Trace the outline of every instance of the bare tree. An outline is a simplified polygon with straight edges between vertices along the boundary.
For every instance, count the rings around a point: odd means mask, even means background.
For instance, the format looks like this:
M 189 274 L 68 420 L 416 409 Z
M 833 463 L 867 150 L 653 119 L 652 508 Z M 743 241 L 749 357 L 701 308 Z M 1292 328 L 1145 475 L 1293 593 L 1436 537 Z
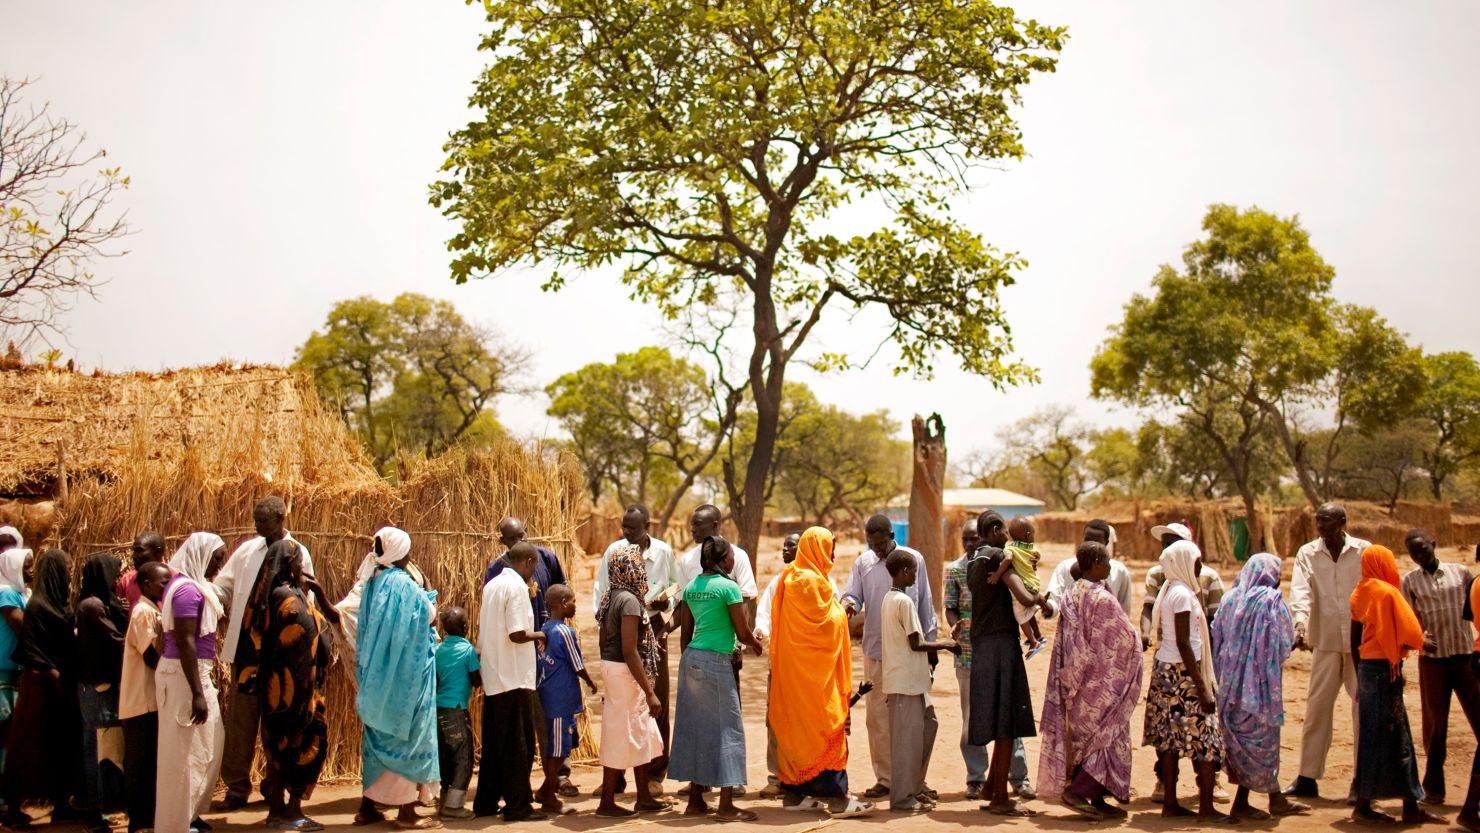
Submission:
M 0 77 L 0 218 L 0 330 L 21 343 L 59 331 L 59 319 L 80 295 L 94 296 L 102 282 L 92 271 L 95 260 L 125 254 L 112 245 L 130 232 L 123 212 L 112 209 L 115 193 L 128 187 L 129 179 L 116 167 L 91 168 L 106 156 L 106 150 L 85 150 L 86 137 L 74 123 L 51 114 L 48 103 L 27 104 L 23 97 L 32 80 Z

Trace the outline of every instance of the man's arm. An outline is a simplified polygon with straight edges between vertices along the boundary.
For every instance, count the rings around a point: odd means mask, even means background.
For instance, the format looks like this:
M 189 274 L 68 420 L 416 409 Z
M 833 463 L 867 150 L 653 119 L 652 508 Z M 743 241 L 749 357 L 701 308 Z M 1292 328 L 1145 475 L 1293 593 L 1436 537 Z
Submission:
M 860 555 L 851 568 L 848 582 L 840 599 L 851 616 L 863 610 L 862 583 L 860 568 L 864 556 Z
M 609 547 L 603 555 L 596 571 L 593 583 L 592 610 L 593 616 L 598 612 L 601 600 L 607 590 L 609 559 L 611 548 Z
M 917 612 L 922 630 L 927 640 L 935 640 L 938 635 L 938 622 L 926 565 L 923 556 L 916 554 L 918 579 L 916 583 L 919 588 L 917 603 Z
M 1288 606 L 1290 610 L 1295 634 L 1295 647 L 1308 650 L 1308 624 L 1312 604 L 1310 584 L 1311 578 L 1311 564 L 1309 551 L 1303 547 L 1297 553 L 1292 573 L 1290 598 Z
M 755 619 L 756 624 L 753 631 L 758 638 L 769 639 L 772 619 L 771 610 L 774 598 L 774 594 L 779 578 L 779 576 L 770 582 L 758 601 Z

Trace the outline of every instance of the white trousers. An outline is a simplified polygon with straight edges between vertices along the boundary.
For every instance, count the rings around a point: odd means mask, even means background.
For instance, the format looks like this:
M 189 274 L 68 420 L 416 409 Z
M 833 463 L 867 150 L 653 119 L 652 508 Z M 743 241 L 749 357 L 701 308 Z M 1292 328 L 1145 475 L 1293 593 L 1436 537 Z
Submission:
M 192 725 L 192 696 L 189 682 L 178 659 L 161 658 L 154 674 L 159 717 L 155 820 L 155 833 L 188 833 L 192 820 L 208 811 L 212 790 L 219 776 L 224 738 L 224 729 L 216 690 L 210 678 L 213 662 L 206 660 L 197 661 L 201 689 L 209 708 L 207 719 L 202 725 Z
M 1313 650 L 1307 706 L 1302 736 L 1300 776 L 1320 781 L 1323 776 L 1333 736 L 1334 709 L 1338 693 L 1344 688 L 1351 700 L 1352 727 L 1354 746 L 1357 728 L 1356 713 L 1357 688 L 1355 667 L 1352 655 L 1348 652 Z

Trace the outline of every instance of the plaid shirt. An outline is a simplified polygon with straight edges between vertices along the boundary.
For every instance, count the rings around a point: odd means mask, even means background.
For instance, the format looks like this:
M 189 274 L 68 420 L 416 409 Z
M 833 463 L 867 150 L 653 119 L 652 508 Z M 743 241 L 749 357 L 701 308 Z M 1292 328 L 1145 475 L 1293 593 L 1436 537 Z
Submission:
M 971 627 L 972 596 L 967 584 L 967 556 L 963 556 L 957 560 L 946 564 L 944 583 L 944 606 L 947 611 L 955 610 L 962 625 L 962 634 L 969 634 Z M 969 637 L 960 641 L 961 651 L 956 660 L 956 668 L 969 669 L 971 662 L 971 643 Z

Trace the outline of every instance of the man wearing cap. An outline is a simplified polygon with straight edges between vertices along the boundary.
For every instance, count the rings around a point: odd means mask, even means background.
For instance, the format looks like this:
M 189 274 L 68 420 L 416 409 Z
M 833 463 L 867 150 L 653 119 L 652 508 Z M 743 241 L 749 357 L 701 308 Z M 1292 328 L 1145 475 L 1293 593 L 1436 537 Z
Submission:
M 1145 581 L 1145 592 L 1141 615 L 1141 628 L 1143 649 L 1149 648 L 1154 634 L 1153 617 L 1155 602 L 1166 579 L 1163 567 L 1159 563 L 1149 568 Z M 1219 574 L 1199 558 L 1197 565 L 1199 584 L 1198 595 L 1210 626 L 1224 594 L 1224 587 Z M 1164 550 L 1180 541 L 1195 542 L 1192 530 L 1183 522 L 1153 526 L 1149 533 L 1161 541 Z M 1158 802 L 1163 800 L 1163 785 L 1158 767 L 1156 784 L 1151 801 Z M 1215 799 L 1222 801 L 1229 799 L 1220 779 L 1215 781 Z
M 1327 503 L 1318 508 L 1314 518 L 1319 537 L 1298 549 L 1293 568 L 1289 606 L 1294 624 L 1295 647 L 1313 653 L 1302 738 L 1299 777 L 1284 791 L 1287 796 L 1319 798 L 1318 780 L 1322 777 L 1333 734 L 1333 712 L 1338 691 L 1343 688 L 1352 699 L 1353 737 L 1356 731 L 1356 673 L 1350 646 L 1351 597 L 1361 578 L 1361 555 L 1370 542 L 1346 535 L 1346 511 L 1339 504 Z

